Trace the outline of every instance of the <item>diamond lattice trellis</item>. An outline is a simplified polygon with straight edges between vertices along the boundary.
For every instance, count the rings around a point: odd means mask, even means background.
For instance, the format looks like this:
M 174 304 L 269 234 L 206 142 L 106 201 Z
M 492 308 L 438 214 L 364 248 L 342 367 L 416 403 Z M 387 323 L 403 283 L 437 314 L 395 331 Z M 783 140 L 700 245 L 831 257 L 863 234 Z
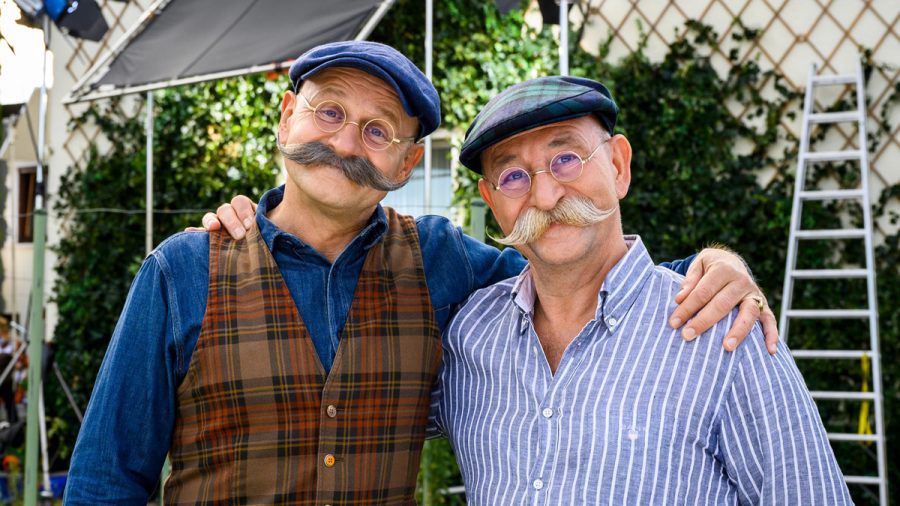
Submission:
M 140 16 L 150 4 L 151 0 L 133 0 L 126 2 L 106 0 L 98 1 L 110 28 L 104 39 L 98 43 L 78 39 L 61 37 L 66 41 L 51 46 L 55 53 L 66 62 L 62 65 L 63 75 L 57 75 L 60 82 L 60 96 L 67 92 L 125 32 Z M 103 143 L 106 139 L 100 139 L 99 129 L 89 126 L 79 126 L 67 132 L 65 140 L 55 146 L 67 154 L 66 166 L 82 165 L 87 152 L 87 146 L 95 142 Z M 65 106 L 65 112 L 69 119 L 77 117 L 88 107 L 84 104 L 73 104 Z M 120 106 L 122 113 L 132 117 L 140 113 L 141 109 L 129 106 L 134 104 L 124 100 Z M 58 63 L 56 73 L 61 71 Z
M 735 45 L 731 39 L 737 17 L 747 27 L 763 29 L 762 36 L 751 44 L 739 46 L 741 64 L 756 57 L 764 70 L 772 69 L 785 76 L 786 84 L 801 92 L 805 86 L 810 63 L 816 63 L 820 73 L 848 74 L 854 71 L 859 46 L 870 49 L 875 62 L 889 64 L 889 70 L 878 69 L 868 82 L 870 119 L 869 132 L 875 128 L 873 119 L 889 97 L 900 74 L 900 38 L 897 27 L 900 20 L 900 4 L 893 0 L 685 0 L 672 1 L 649 0 L 591 0 L 586 2 L 588 23 L 582 45 L 590 51 L 611 36 L 610 57 L 617 58 L 634 51 L 643 35 L 647 37 L 647 51 L 652 56 L 660 56 L 686 20 L 693 19 L 711 26 L 720 34 L 719 47 L 711 57 L 712 64 L 721 72 L 727 72 L 729 64 L 726 54 Z M 882 190 L 900 179 L 900 112 L 891 119 L 892 129 L 870 159 L 872 198 L 876 202 Z M 828 149 L 847 149 L 855 143 L 855 130 L 839 125 L 837 133 L 826 140 Z M 817 95 L 817 105 L 821 108 L 851 91 L 847 88 L 839 92 Z M 801 115 L 792 121 L 784 117 L 782 127 L 799 137 Z M 895 233 L 896 227 L 884 219 L 875 225 L 879 234 Z M 748 110 L 732 110 L 738 117 L 744 117 Z

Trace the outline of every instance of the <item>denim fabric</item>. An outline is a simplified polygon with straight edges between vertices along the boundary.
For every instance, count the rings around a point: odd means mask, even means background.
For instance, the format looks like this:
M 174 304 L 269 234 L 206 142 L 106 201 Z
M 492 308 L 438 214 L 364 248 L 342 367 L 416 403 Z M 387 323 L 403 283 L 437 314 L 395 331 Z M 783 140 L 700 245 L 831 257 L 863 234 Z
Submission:
M 156 485 L 171 440 L 177 391 L 188 369 L 204 316 L 208 285 L 208 233 L 178 233 L 160 244 L 144 262 L 133 283 L 102 363 L 71 462 L 64 504 L 145 504 Z M 265 193 L 257 209 L 256 220 L 315 344 L 326 371 L 330 369 L 365 256 L 386 231 L 385 213 L 379 205 L 369 223 L 332 263 L 296 237 L 278 229 L 265 215 L 282 201 L 283 187 Z M 443 331 L 454 308 L 476 290 L 519 274 L 526 261 L 510 247 L 502 252 L 469 237 L 442 216 L 422 216 L 417 221 L 427 285 L 439 325 Z M 693 257 L 663 265 L 683 274 Z

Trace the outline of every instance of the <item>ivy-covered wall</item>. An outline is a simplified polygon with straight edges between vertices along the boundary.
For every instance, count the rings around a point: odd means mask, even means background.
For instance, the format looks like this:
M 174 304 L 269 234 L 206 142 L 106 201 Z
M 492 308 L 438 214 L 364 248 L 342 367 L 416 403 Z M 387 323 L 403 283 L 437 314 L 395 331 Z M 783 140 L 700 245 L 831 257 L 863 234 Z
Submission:
M 717 73 L 706 58 L 717 40 L 709 27 L 689 22 L 663 58 L 650 60 L 641 49 L 619 61 L 608 61 L 604 46 L 597 57 L 578 49 L 579 33 L 572 33 L 571 73 L 596 78 L 608 84 L 622 109 L 618 130 L 629 137 L 635 151 L 632 188 L 622 207 L 626 231 L 640 233 L 657 261 L 686 256 L 711 241 L 728 245 L 745 255 L 774 307 L 779 308 L 797 142 L 778 120 L 800 110 L 800 96 L 779 83 L 779 76 L 762 70 L 753 62 L 733 66 L 725 76 Z M 79 120 L 97 124 L 114 143 L 110 152 L 91 151 L 86 166 L 68 168 L 54 210 L 66 216 L 65 235 L 59 246 L 55 297 L 60 317 L 56 330 L 57 358 L 81 405 L 85 406 L 100 362 L 132 278 L 143 256 L 144 145 L 142 118 L 124 118 L 114 104 L 100 104 Z M 279 98 L 288 83 L 283 75 L 244 78 L 157 92 L 155 135 L 156 240 L 199 222 L 200 214 L 177 210 L 213 208 L 237 193 L 258 195 L 273 183 L 276 169 L 273 131 Z M 473 0 L 436 1 L 434 82 L 441 95 L 445 128 L 464 130 L 488 98 L 519 80 L 556 73 L 556 41 L 549 29 L 538 31 L 525 26 L 521 9 L 500 17 L 492 3 Z M 898 236 L 889 236 L 877 252 L 882 350 L 887 358 L 900 353 L 900 316 L 893 306 L 900 295 Z M 420 63 L 424 62 L 422 32 L 423 2 L 399 0 L 371 38 L 393 45 Z M 429 442 L 419 479 L 422 504 L 459 503 L 462 496 L 445 496 L 438 491 L 461 482 L 448 443 Z M 56 466 L 64 469 L 79 427 L 61 392 L 52 381 L 48 383 L 48 412 Z M 799 347 L 846 345 L 852 330 L 849 322 L 821 323 L 814 327 L 792 329 L 792 345 Z M 862 375 L 858 368 L 835 372 L 834 364 L 812 363 L 802 369 L 812 388 L 862 389 Z M 856 246 L 818 244 L 801 255 L 802 266 L 821 268 L 855 262 L 861 252 Z M 837 283 L 801 287 L 797 297 L 812 305 L 859 303 L 849 294 L 859 286 Z M 900 364 L 883 361 L 889 438 L 900 433 Z M 860 404 L 819 403 L 829 427 L 853 431 L 860 415 Z M 855 474 L 871 468 L 872 448 L 856 445 L 838 452 L 845 472 Z M 839 214 L 858 219 L 853 210 L 824 205 L 805 213 L 805 228 L 833 226 Z M 477 194 L 475 178 L 462 168 L 458 175 L 457 202 L 464 206 Z M 811 180 L 838 179 L 849 185 L 856 184 L 847 165 L 823 167 Z M 736 120 L 724 106 L 730 100 L 752 107 L 752 124 Z M 873 144 L 890 128 L 886 121 L 897 102 L 897 92 L 872 133 Z M 873 211 L 880 216 L 900 192 L 897 185 L 887 188 Z M 894 490 L 900 490 L 900 452 L 890 453 Z M 775 81 L 775 98 L 765 98 L 759 91 L 764 78 Z M 858 488 L 853 495 L 860 504 L 871 503 L 871 492 Z M 751 28 L 737 30 L 738 42 L 758 36 Z M 758 175 L 762 170 L 775 171 L 769 183 L 761 184 Z M 98 212 L 102 207 L 125 211 Z

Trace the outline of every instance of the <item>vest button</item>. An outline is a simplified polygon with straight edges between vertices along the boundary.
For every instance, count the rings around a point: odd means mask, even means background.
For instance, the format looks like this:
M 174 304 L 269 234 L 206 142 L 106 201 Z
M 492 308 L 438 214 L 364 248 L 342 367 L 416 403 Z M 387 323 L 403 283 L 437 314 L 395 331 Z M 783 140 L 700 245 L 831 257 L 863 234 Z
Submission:
M 324 458 L 324 465 L 329 468 L 333 467 L 335 463 L 335 459 L 334 455 L 330 454 L 326 454 Z
M 335 418 L 337 415 L 337 408 L 333 405 L 328 405 L 326 409 L 326 414 L 331 418 Z

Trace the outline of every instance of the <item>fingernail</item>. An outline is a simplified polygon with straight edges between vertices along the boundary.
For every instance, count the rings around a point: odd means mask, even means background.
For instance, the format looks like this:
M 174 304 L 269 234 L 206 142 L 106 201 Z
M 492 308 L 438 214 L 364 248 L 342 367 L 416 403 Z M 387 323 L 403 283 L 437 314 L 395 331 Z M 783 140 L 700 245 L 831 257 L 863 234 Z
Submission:
M 676 328 L 680 327 L 682 323 L 681 319 L 677 317 L 674 317 L 670 319 L 669 323 L 672 328 Z
M 735 338 L 729 338 L 726 342 L 726 346 L 729 351 L 733 351 L 736 348 L 737 344 L 737 339 Z
M 246 218 L 243 223 L 246 229 L 250 229 L 250 228 L 252 224 L 252 219 L 250 218 Z
M 683 288 L 676 294 L 676 298 L 681 296 L 684 293 L 685 289 Z
M 244 238 L 244 234 L 245 235 L 243 230 L 236 230 L 234 234 L 234 238 L 239 240 Z
M 684 339 L 689 341 L 695 338 L 696 336 L 696 332 L 693 328 L 687 327 L 682 332 L 682 333 Z

